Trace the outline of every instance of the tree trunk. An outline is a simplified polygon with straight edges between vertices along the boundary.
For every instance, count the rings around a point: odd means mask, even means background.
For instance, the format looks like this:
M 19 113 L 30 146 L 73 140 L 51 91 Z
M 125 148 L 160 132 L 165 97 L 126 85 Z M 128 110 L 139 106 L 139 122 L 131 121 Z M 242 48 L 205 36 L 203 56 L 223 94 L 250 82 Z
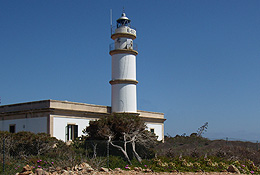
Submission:
M 93 152 L 93 157 L 91 158 L 96 158 L 97 154 L 96 147 L 97 149 L 97 144 L 95 142 L 93 145 L 92 143 L 94 154 Z
M 135 141 L 130 142 L 132 143 L 132 147 L 134 154 L 136 158 L 140 164 L 142 163 L 142 159 L 138 154 L 135 149 Z
M 132 164 L 130 160 L 126 150 L 126 146 L 125 147 L 125 151 L 121 146 L 113 144 L 111 140 L 111 138 L 110 136 L 108 142 L 113 146 L 117 148 L 122 152 L 129 163 L 131 166 Z M 126 143 L 125 141 L 124 145 L 126 145 Z

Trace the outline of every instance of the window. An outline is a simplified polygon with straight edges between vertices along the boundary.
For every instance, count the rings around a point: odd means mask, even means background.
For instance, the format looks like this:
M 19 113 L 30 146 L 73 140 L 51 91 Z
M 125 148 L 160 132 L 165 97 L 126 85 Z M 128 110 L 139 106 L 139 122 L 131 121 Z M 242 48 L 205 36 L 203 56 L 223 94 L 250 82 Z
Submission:
M 150 132 L 154 133 L 154 128 L 150 128 Z
M 72 124 L 68 124 L 66 127 L 66 139 L 67 141 L 72 140 L 73 140 L 78 137 L 78 125 Z
M 10 126 L 9 124 L 9 132 L 11 133 L 15 133 L 15 127 L 16 125 L 15 124 L 11 124 Z

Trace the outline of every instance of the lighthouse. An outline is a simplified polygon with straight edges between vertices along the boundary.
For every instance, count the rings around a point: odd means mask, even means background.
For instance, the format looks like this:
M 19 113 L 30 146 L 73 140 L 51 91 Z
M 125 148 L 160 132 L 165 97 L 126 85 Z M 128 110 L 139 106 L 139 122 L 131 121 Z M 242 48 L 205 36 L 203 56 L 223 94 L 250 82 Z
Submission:
M 136 30 L 131 25 L 131 20 L 127 18 L 126 14 L 123 12 L 121 17 L 117 20 L 117 24 L 114 31 L 111 32 L 111 37 L 114 41 L 110 46 L 109 52 L 112 57 L 112 74 L 110 83 L 112 91 L 111 106 L 106 106 L 83 103 L 46 99 L 48 100 L 33 101 L 24 103 L 20 103 L 5 105 L 0 105 L 0 130 L 5 131 L 13 132 L 28 131 L 36 133 L 46 133 L 53 137 L 60 139 L 66 142 L 71 141 L 84 134 L 82 131 L 87 127 L 94 118 L 98 119 L 102 117 L 106 117 L 112 113 L 125 113 L 137 116 L 146 124 L 147 130 L 154 133 L 158 136 L 158 140 L 164 141 L 164 121 L 166 120 L 163 113 L 157 112 L 137 110 L 136 86 L 138 82 L 136 79 L 136 56 L 138 55 L 137 46 L 133 41 L 136 39 Z
M 125 13 L 123 12 L 121 17 L 117 21 L 117 25 L 115 31 L 111 34 L 111 38 L 115 41 L 110 46 L 110 51 L 109 53 L 112 57 L 112 79 L 110 82 L 112 90 L 111 95 L 111 99 L 112 113 L 120 113 L 137 114 L 136 86 L 139 83 L 136 79 L 136 55 L 138 54 L 137 49 L 137 45 L 133 43 L 133 40 L 136 39 L 136 30 L 131 27 L 131 20 L 127 17 Z

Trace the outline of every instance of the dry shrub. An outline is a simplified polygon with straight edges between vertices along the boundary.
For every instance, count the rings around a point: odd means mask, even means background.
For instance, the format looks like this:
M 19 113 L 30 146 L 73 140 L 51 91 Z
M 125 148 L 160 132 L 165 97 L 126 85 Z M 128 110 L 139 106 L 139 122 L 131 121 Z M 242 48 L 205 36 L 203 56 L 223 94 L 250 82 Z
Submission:
M 205 155 L 212 156 L 217 158 L 221 158 L 227 160 L 252 160 L 255 164 L 260 165 L 260 152 L 257 148 L 257 143 L 237 141 L 215 140 L 210 140 L 206 138 L 199 137 L 194 134 L 190 136 L 186 136 L 166 137 L 165 142 L 158 145 L 154 150 L 159 150 L 157 153 L 158 156 L 165 156 L 170 158 L 177 157 L 180 155 L 184 156 L 193 157 L 201 157 Z

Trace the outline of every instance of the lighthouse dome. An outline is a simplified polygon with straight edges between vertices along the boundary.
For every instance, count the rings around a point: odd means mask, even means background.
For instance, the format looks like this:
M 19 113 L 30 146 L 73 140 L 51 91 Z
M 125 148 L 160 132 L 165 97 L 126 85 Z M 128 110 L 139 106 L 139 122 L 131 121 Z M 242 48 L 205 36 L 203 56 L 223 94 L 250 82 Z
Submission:
M 128 26 L 130 24 L 131 20 L 127 17 L 125 13 L 122 13 L 121 17 L 118 19 L 117 20 L 117 27 L 126 26 Z
M 116 21 L 121 20 L 123 19 L 124 20 L 129 20 L 128 17 L 127 18 L 125 13 L 122 13 L 121 17 Z

